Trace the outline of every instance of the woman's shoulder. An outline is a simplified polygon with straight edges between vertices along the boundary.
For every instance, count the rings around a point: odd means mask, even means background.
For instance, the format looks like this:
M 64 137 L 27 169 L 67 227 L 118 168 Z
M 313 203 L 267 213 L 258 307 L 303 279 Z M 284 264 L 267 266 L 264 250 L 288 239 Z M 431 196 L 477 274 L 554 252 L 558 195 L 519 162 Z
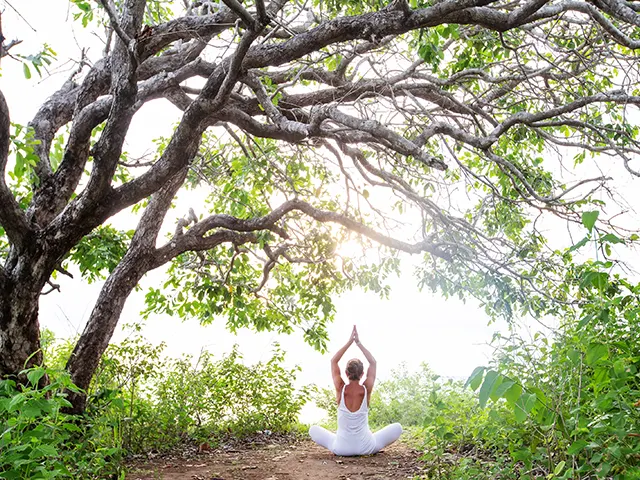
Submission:
M 346 384 L 345 391 L 351 394 L 362 394 L 367 389 L 361 384 Z

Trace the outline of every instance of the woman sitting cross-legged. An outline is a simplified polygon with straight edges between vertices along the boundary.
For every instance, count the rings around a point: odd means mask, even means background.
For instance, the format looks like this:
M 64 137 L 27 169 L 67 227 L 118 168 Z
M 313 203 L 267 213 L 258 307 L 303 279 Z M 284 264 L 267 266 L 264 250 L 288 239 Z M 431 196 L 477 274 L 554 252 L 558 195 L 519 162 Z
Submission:
M 368 425 L 368 408 L 376 374 L 376 361 L 368 350 L 360 343 L 357 330 L 355 325 L 350 339 L 335 355 L 331 361 L 331 367 L 338 405 L 338 428 L 336 434 L 318 426 L 312 426 L 309 431 L 312 440 L 318 444 L 328 449 L 336 455 L 343 456 L 370 455 L 378 452 L 388 445 L 396 441 L 402 433 L 402 426 L 398 423 L 392 424 L 373 434 Z M 342 378 L 338 363 L 346 351 L 354 341 L 360 349 L 369 363 L 366 380 L 361 385 L 360 381 L 364 372 L 363 363 L 358 359 L 349 360 L 345 372 L 350 382 L 346 385 Z

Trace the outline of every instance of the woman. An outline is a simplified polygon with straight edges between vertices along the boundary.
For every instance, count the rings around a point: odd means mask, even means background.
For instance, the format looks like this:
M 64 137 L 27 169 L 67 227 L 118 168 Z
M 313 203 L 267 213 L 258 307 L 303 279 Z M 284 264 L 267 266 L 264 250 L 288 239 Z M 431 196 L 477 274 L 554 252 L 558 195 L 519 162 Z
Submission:
M 378 452 L 388 445 L 396 441 L 402 433 L 402 426 L 398 423 L 392 424 L 375 433 L 371 432 L 368 425 L 368 408 L 376 374 L 376 361 L 368 350 L 360 343 L 357 330 L 354 326 L 350 340 L 335 354 L 331 361 L 331 367 L 338 405 L 338 429 L 336 434 L 318 426 L 311 426 L 309 433 L 313 441 L 340 456 L 370 455 Z M 358 359 L 349 360 L 345 372 L 349 381 L 346 385 L 342 378 L 338 363 L 346 351 L 354 341 L 360 349 L 369 363 L 366 379 L 361 386 L 360 381 L 365 371 L 362 362 Z

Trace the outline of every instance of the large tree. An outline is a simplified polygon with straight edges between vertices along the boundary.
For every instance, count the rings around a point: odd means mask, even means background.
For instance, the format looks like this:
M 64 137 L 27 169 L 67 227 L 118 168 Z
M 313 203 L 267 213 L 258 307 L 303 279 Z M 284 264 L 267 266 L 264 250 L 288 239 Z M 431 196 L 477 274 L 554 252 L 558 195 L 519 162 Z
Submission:
M 297 0 L 239 1 L 71 0 L 76 19 L 89 27 L 105 26 L 103 58 L 82 59 L 81 66 L 41 107 L 27 127 L 11 126 L 6 102 L 0 93 L 0 361 L 0 376 L 17 374 L 26 365 L 40 363 L 38 300 L 73 263 L 88 277 L 109 274 L 67 366 L 76 384 L 86 389 L 114 330 L 126 299 L 148 272 L 169 263 L 167 284 L 147 293 L 148 310 L 204 319 L 225 314 L 230 325 L 289 330 L 300 325 L 310 343 L 323 347 L 326 321 L 332 317 L 331 295 L 357 284 L 384 291 L 383 277 L 397 270 L 397 251 L 424 255 L 418 281 L 446 294 L 478 295 L 491 312 L 510 314 L 514 305 L 534 314 L 571 300 L 570 291 L 556 287 L 563 261 L 538 229 L 539 218 L 551 215 L 558 222 L 596 221 L 586 211 L 608 179 L 568 173 L 586 160 L 619 161 L 636 177 L 632 159 L 640 151 L 633 116 L 640 103 L 636 49 L 640 47 L 640 5 L 627 0 L 395 0 L 391 2 L 338 0 L 303 2 Z M 156 155 L 131 159 L 122 151 L 133 117 L 153 99 L 163 99 L 183 112 L 170 137 L 158 139 Z M 346 259 L 339 245 L 351 237 L 380 250 L 355 259 Z M 207 198 L 188 212 L 174 212 L 174 197 L 188 188 Z M 108 223 L 112 215 L 140 215 L 135 232 L 120 232 Z M 21 46 L 4 41 L 1 52 L 5 60 Z M 42 55 L 23 58 L 41 65 Z M 83 398 L 73 399 L 80 410 Z

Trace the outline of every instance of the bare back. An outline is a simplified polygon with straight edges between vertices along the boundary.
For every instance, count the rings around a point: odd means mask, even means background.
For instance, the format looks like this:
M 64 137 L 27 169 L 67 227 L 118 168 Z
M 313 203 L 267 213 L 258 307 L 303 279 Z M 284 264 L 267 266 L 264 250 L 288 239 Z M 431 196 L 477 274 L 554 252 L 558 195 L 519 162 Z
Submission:
M 349 411 L 356 412 L 361 406 L 364 399 L 365 392 L 365 388 L 361 385 L 355 382 L 346 385 L 344 392 L 345 405 Z M 336 391 L 338 404 L 340 403 L 341 389 Z M 369 405 L 371 393 L 367 388 L 367 405 Z

